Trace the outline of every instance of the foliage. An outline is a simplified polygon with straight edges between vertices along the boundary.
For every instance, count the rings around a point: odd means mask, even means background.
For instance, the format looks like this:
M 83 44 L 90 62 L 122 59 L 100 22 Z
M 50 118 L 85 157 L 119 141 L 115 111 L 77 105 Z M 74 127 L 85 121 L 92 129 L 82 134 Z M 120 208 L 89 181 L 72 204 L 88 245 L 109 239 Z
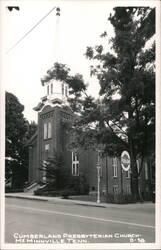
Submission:
M 64 163 L 62 158 L 59 154 L 55 153 L 53 157 L 49 157 L 43 164 L 43 166 L 39 169 L 45 174 L 46 178 L 47 188 L 49 188 L 52 190 L 57 189 L 61 189 L 62 186 L 67 175 L 68 175 L 67 170 L 64 166 Z
M 10 187 L 6 187 L 5 185 L 5 193 L 14 193 L 23 192 L 24 191 L 23 187 L 18 188 L 14 188 L 14 189 Z
M 12 183 L 12 188 L 16 189 L 17 188 L 21 188 L 21 190 L 23 186 L 25 181 L 27 181 L 28 175 L 28 149 L 25 145 L 26 141 L 34 134 L 37 128 L 37 126 L 35 122 L 33 122 L 29 123 L 24 117 L 23 113 L 24 109 L 24 107 L 19 101 L 17 97 L 11 93 L 7 92 L 6 93 L 6 143 L 6 151 L 5 172 L 5 176 L 6 180 L 10 179 Z
M 120 194 L 109 194 L 108 193 L 106 202 L 108 203 L 123 204 L 135 203 L 136 201 L 135 197 L 133 195 L 129 194 L 122 194 L 124 195 Z
M 91 111 L 87 116 L 84 112 L 84 116 L 88 118 L 88 122 L 97 122 L 99 128 L 95 138 L 99 137 L 102 143 L 105 144 L 105 149 L 109 154 L 120 155 L 123 150 L 130 150 L 132 177 L 132 190 L 135 195 L 138 195 L 138 176 L 141 174 L 142 164 L 139 173 L 136 164 L 137 158 L 144 159 L 150 155 L 154 154 L 155 138 L 155 63 L 155 42 L 150 47 L 146 47 L 146 43 L 155 34 L 155 9 L 146 8 L 122 7 L 116 7 L 112 16 L 110 15 L 109 20 L 114 27 L 115 37 L 110 40 L 113 53 L 110 52 L 104 53 L 102 48 L 97 46 L 94 48 L 88 47 L 86 53 L 87 58 L 96 60 L 99 64 L 91 68 L 91 73 L 96 75 L 100 84 L 100 94 L 102 97 L 101 105 Z
M 19 160 L 20 155 L 20 151 L 23 144 L 25 138 L 25 134 L 27 130 L 26 121 L 24 118 L 23 114 L 24 106 L 18 101 L 17 97 L 10 93 L 6 92 L 6 156 L 15 159 Z
M 32 122 L 27 122 L 27 125 L 28 129 L 27 127 L 26 137 L 27 141 L 29 139 L 36 133 L 37 129 L 37 123 L 36 125 L 35 121 L 30 121 Z
M 103 54 L 102 50 L 98 51 L 94 50 L 89 55 L 89 47 L 87 50 L 86 56 L 90 59 L 96 59 L 101 63 L 92 69 L 92 73 L 96 74 L 100 84 L 100 93 L 103 97 L 100 112 L 103 121 L 100 127 L 100 135 L 103 139 L 102 142 L 106 144 L 106 149 L 109 154 L 116 154 L 120 155 L 121 151 L 125 149 L 130 151 L 132 176 L 132 189 L 133 193 L 138 194 L 137 179 L 141 172 L 142 166 L 139 173 L 136 166 L 136 159 L 139 158 L 144 159 L 154 152 L 155 136 L 155 73 L 154 71 L 155 67 L 154 63 L 155 59 L 155 44 L 154 42 L 150 48 L 145 48 L 146 42 L 155 34 L 155 10 L 149 8 L 119 7 L 114 9 L 114 14 L 110 15 L 109 19 L 114 28 L 115 33 L 115 37 L 111 39 L 112 48 L 114 52 L 113 54 L 108 52 Z M 117 98 L 113 97 L 117 94 Z
M 54 194 L 53 192 L 64 190 L 69 190 L 75 194 L 87 194 L 89 190 L 89 188 L 86 181 L 85 176 L 82 175 L 78 176 L 71 176 L 70 170 L 66 167 L 63 161 L 62 156 L 56 153 L 55 153 L 53 158 L 49 158 L 46 160 L 46 164 L 42 165 L 44 166 L 39 169 L 43 171 L 46 177 L 46 184 L 44 188 L 40 188 L 36 194 L 39 194 L 39 192 L 45 194 L 46 192 L 53 195 Z
M 6 170 L 5 174 L 6 179 L 12 177 L 12 187 L 14 188 L 18 188 L 22 186 L 23 186 L 24 181 L 27 180 L 27 162 L 26 155 L 27 153 L 25 147 L 24 149 L 25 138 L 27 130 L 27 122 L 24 117 L 23 114 L 24 107 L 19 101 L 16 96 L 10 93 L 6 92 Z
M 77 194 L 76 191 L 70 189 L 58 190 L 49 190 L 51 191 L 47 190 L 43 190 L 39 189 L 34 191 L 34 195 L 45 196 L 53 197 L 57 197 L 59 196 L 63 198 L 67 198 L 66 199 L 70 196 L 76 195 Z

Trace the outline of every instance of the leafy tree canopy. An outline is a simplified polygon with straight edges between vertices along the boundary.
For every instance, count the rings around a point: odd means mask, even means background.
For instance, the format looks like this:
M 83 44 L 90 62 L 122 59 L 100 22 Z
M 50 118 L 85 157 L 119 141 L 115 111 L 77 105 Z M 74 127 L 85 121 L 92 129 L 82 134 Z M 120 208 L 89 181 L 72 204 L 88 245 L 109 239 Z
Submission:
M 115 33 L 114 37 L 110 39 L 111 47 L 111 51 L 104 51 L 103 45 L 98 45 L 93 48 L 87 46 L 86 55 L 88 59 L 96 61 L 95 66 L 91 66 L 91 74 L 98 78 L 100 86 L 100 99 L 96 100 L 87 94 L 87 88 L 81 75 L 70 76 L 70 69 L 65 65 L 59 64 L 55 64 L 52 70 L 55 79 L 62 80 L 69 84 L 70 92 L 73 96 L 69 98 L 72 110 L 79 113 L 79 118 L 75 122 L 75 129 L 77 132 L 77 143 L 81 145 L 91 145 L 91 143 L 103 143 L 106 152 L 110 154 L 120 155 L 122 150 L 130 150 L 130 153 L 136 157 L 144 157 L 154 150 L 155 104 L 155 42 L 152 43 L 150 47 L 146 47 L 146 43 L 155 33 L 155 10 L 147 7 L 116 7 L 108 19 L 113 26 Z M 107 32 L 104 32 L 101 36 L 106 38 Z
M 37 127 L 36 123 L 32 122 L 30 123 L 25 119 L 23 114 L 24 108 L 24 107 L 19 101 L 17 97 L 11 93 L 7 92 L 6 93 L 6 111 L 5 120 L 6 128 L 5 126 L 6 132 L 5 140 L 6 152 L 6 156 L 5 173 L 6 179 L 12 177 L 12 187 L 18 188 L 19 187 L 23 185 L 24 181 L 26 181 L 28 177 L 27 169 L 28 165 L 28 150 L 25 146 L 26 141 L 35 133 Z

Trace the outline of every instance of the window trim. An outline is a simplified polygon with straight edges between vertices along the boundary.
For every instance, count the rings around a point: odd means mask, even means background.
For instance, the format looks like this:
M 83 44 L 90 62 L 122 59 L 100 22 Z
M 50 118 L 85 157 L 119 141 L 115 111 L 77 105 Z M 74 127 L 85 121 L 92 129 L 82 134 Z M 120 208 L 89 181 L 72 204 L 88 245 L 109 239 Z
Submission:
M 72 175 L 75 176 L 79 176 L 79 167 L 80 169 L 79 158 L 78 153 L 74 152 L 72 152 Z
M 52 138 L 52 130 L 51 121 L 49 121 L 48 124 L 48 132 L 47 130 L 48 134 L 47 132 L 48 139 Z
M 47 138 L 48 133 L 47 132 L 47 123 L 44 123 L 43 130 L 44 134 L 43 132 L 44 136 L 44 140 L 48 139 Z
M 112 157 L 112 161 L 113 173 L 113 177 L 116 178 L 118 177 L 118 166 L 117 157 Z
M 47 121 L 49 122 L 44 122 L 43 129 L 43 136 L 44 140 L 51 139 L 52 137 L 52 126 L 51 121 Z

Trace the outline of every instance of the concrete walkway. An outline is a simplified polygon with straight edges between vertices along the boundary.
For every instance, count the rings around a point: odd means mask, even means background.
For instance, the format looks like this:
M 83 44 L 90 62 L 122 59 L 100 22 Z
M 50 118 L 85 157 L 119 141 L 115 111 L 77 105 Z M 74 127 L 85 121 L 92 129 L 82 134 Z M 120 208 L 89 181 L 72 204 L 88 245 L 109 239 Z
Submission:
M 60 197 L 53 197 L 37 196 L 32 194 L 34 193 L 27 193 L 23 192 L 21 193 L 6 193 L 5 196 L 7 198 L 12 198 L 27 199 L 31 200 L 44 201 L 54 203 L 64 203 L 77 204 L 89 206 L 100 207 L 115 207 L 119 208 L 119 207 L 123 208 L 125 206 L 133 209 L 141 207 L 149 207 L 154 208 L 155 206 L 155 204 L 151 202 L 138 203 L 126 204 L 119 204 L 103 203 L 99 203 L 91 201 L 74 200 L 74 197 L 66 199 L 64 199 Z

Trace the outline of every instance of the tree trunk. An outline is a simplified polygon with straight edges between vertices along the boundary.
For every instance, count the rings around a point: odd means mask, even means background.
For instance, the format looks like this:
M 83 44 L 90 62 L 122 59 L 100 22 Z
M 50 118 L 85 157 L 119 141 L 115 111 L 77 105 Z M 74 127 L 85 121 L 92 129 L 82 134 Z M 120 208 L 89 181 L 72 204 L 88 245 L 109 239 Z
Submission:
M 131 139 L 130 146 L 131 144 L 130 150 L 131 148 L 130 152 L 131 150 L 130 154 L 131 162 L 131 192 L 133 197 L 135 201 L 139 201 L 140 200 L 139 189 L 138 173 L 138 171 L 136 161 L 136 156 L 134 152 L 133 145 L 133 143 Z
M 138 177 L 137 174 L 134 173 L 135 171 L 134 167 L 135 169 L 134 165 L 132 168 L 131 179 L 131 190 L 132 196 L 133 196 L 135 201 L 136 201 L 140 200 L 139 189 L 138 181 Z

